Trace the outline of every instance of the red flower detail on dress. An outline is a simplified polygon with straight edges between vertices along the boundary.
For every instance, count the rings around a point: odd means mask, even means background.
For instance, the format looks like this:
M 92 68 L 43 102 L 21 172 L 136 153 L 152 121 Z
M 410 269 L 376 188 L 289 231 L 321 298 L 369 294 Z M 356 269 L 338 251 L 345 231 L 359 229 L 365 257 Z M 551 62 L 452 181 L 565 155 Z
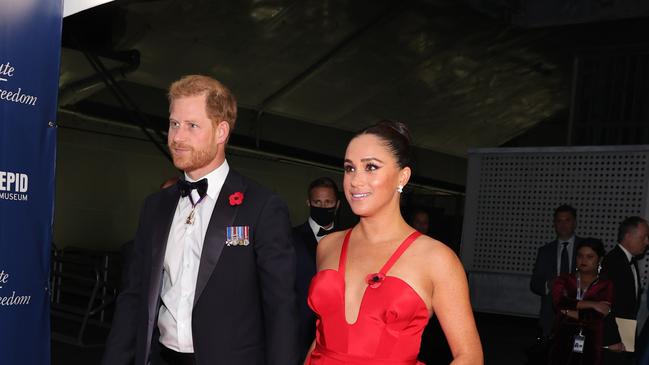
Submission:
M 235 192 L 229 196 L 229 204 L 232 206 L 241 205 L 243 201 L 244 197 L 244 194 L 241 192 Z
M 386 277 L 384 274 L 379 272 L 380 273 L 375 273 L 367 275 L 366 280 L 370 288 L 378 288 Z

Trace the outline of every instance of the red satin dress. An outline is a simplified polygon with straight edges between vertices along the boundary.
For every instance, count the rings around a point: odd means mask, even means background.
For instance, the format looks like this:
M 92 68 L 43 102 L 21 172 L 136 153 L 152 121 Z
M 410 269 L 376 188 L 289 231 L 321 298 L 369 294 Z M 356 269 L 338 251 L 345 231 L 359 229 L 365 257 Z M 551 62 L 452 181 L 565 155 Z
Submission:
M 421 233 L 415 232 L 405 239 L 379 272 L 368 276 L 368 284 L 362 298 L 357 320 L 352 325 L 347 322 L 345 314 L 345 268 L 347 251 L 351 230 L 349 230 L 344 239 L 341 251 L 338 270 L 328 269 L 320 271 L 315 275 L 311 283 L 308 296 L 308 304 L 318 317 L 317 323 L 316 346 L 311 355 L 308 364 L 313 365 L 408 365 L 424 364 L 417 360 L 422 333 L 429 320 L 429 314 L 425 303 L 413 288 L 401 279 L 387 274 L 392 266 L 409 246 Z

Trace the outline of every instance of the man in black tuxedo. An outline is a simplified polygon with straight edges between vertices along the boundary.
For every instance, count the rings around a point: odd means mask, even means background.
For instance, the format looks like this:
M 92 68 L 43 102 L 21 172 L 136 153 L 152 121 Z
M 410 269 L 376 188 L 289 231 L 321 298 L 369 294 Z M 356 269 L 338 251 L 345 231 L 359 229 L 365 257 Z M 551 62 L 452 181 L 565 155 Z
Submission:
M 620 225 L 618 231 L 618 243 L 604 258 L 602 264 L 602 274 L 613 282 L 614 292 L 614 298 L 611 309 L 611 314 L 606 319 L 604 325 L 604 338 L 603 343 L 607 350 L 603 353 L 604 364 L 631 364 L 631 353 L 621 352 L 625 350 L 615 321 L 616 317 L 635 320 L 639 307 L 641 291 L 640 273 L 636 259 L 644 254 L 649 244 L 649 227 L 646 220 L 640 217 L 634 216 L 625 219 Z
M 292 365 L 297 363 L 296 339 L 297 331 L 294 288 L 295 272 L 295 255 L 291 240 L 287 207 L 279 196 L 247 179 L 230 168 L 225 158 L 225 147 L 235 123 L 237 108 L 235 98 L 225 86 L 206 76 L 191 75 L 172 83 L 169 91 L 170 109 L 168 142 L 175 166 L 184 171 L 184 177 L 177 184 L 149 196 L 144 202 L 133 250 L 133 264 L 129 267 L 127 285 L 118 298 L 111 332 L 108 338 L 102 364 L 107 365 L 185 365 Z
M 309 184 L 306 203 L 310 211 L 310 215 L 306 222 L 293 228 L 293 239 L 297 260 L 297 271 L 296 288 L 299 316 L 299 349 L 301 358 L 303 359 L 315 337 L 315 315 L 308 306 L 307 301 L 308 290 L 311 280 L 316 272 L 316 247 L 321 238 L 334 230 L 334 224 L 336 213 L 340 205 L 338 197 L 338 187 L 332 179 L 327 177 L 320 177 Z
M 547 339 L 551 332 L 555 315 L 552 302 L 551 291 L 555 278 L 562 273 L 570 273 L 575 269 L 576 255 L 575 248 L 583 239 L 575 235 L 577 223 L 577 214 L 575 209 L 568 205 L 563 205 L 555 209 L 553 216 L 553 223 L 557 238 L 539 248 L 532 274 L 530 285 L 531 291 L 541 297 L 541 305 L 539 317 L 539 324 L 542 334 L 540 340 Z

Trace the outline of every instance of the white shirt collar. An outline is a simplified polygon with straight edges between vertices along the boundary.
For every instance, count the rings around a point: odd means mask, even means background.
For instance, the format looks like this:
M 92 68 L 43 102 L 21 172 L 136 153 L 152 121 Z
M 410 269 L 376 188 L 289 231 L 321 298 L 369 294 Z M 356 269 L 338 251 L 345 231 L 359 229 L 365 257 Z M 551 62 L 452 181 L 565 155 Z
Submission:
M 325 229 L 317 223 L 310 217 L 309 216 L 308 221 L 309 225 L 314 235 L 318 241 L 323 236 L 319 237 L 317 235 L 318 231 L 322 228 Z M 334 227 L 333 223 L 332 226 L 328 229 L 326 230 L 332 230 Z
M 561 247 L 561 243 L 566 242 L 568 242 L 568 246 L 570 246 L 574 244 L 575 239 L 575 235 L 574 234 L 567 240 L 562 240 L 557 237 L 557 242 L 559 243 L 559 247 Z
M 225 161 L 217 168 L 206 175 L 196 180 L 191 179 L 185 172 L 185 177 L 186 181 L 193 182 L 206 178 L 208 181 L 208 187 L 207 194 L 211 199 L 216 200 L 219 193 L 229 172 L 229 166 L 227 160 L 223 160 Z
M 627 258 L 627 259 L 630 263 L 633 257 L 633 256 L 623 245 L 619 244 L 618 245 L 622 250 L 625 254 Z

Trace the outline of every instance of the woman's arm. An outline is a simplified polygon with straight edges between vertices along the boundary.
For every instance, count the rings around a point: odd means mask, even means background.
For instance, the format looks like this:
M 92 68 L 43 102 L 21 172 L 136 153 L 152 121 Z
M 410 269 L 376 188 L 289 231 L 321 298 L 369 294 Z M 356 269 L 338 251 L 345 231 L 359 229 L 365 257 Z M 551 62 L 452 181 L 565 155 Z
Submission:
M 609 315 L 611 308 L 611 303 L 604 301 L 582 300 L 577 303 L 577 310 L 587 309 L 591 309 L 597 312 L 603 316 Z
M 310 361 L 310 357 L 312 352 L 315 347 L 315 340 L 314 340 L 309 348 L 304 361 L 303 365 L 309 365 Z
M 455 254 L 445 245 L 441 244 L 434 249 L 430 265 L 433 285 L 432 307 L 438 318 L 450 347 L 454 359 L 451 365 L 482 365 L 484 360 L 482 349 L 470 303 L 467 281 L 463 266 Z

